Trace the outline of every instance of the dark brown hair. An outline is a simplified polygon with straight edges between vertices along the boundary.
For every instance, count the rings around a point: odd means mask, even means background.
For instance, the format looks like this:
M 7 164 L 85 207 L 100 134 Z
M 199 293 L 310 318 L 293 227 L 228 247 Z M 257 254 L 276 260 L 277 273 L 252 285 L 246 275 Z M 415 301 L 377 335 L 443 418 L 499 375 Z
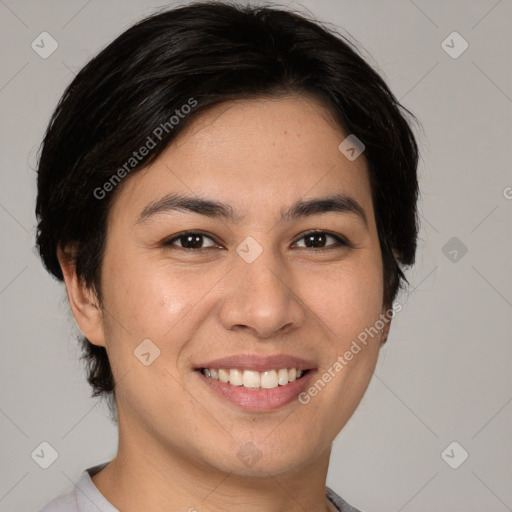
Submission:
M 41 148 L 38 170 L 38 191 L 36 213 L 38 219 L 37 246 L 45 266 L 58 280 L 64 280 L 57 256 L 57 247 L 74 246 L 77 277 L 94 290 L 101 302 L 101 265 L 105 244 L 107 216 L 115 193 L 98 193 L 115 174 L 120 178 L 139 170 L 155 160 L 192 118 L 211 106 L 234 99 L 277 96 L 287 94 L 312 94 L 325 104 L 346 134 L 353 134 L 365 144 L 364 156 L 368 164 L 376 223 L 382 252 L 384 281 L 384 304 L 390 306 L 406 279 L 400 267 L 414 264 L 418 231 L 417 205 L 418 193 L 417 171 L 418 155 L 417 145 L 406 116 L 415 119 L 398 102 L 382 79 L 343 36 L 300 14 L 274 7 L 249 6 L 219 2 L 200 2 L 158 13 L 132 26 L 96 56 L 80 71 L 64 93 L 52 117 Z M 106 351 L 83 338 L 82 342 L 93 396 L 106 395 L 115 402 L 114 381 Z M 133 162 L 133 152 L 144 145 L 157 128 L 163 126 L 149 153 Z M 171 120 L 192 99 L 197 103 L 176 125 Z

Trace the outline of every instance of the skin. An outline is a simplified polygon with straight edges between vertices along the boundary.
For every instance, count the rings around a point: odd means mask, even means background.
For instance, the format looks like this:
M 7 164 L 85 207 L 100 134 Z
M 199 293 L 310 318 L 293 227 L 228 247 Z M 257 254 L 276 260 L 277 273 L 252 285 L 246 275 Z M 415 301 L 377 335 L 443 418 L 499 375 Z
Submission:
M 102 266 L 102 307 L 91 290 L 80 283 L 65 251 L 59 253 L 70 303 L 79 327 L 92 343 L 106 347 L 116 381 L 119 427 L 118 454 L 106 468 L 91 479 L 111 504 L 124 512 L 145 510 L 252 511 L 331 511 L 324 495 L 331 443 L 353 413 L 369 385 L 389 323 L 305 406 L 296 401 L 271 412 L 246 412 L 212 393 L 192 369 L 201 361 L 242 353 L 265 355 L 285 353 L 313 360 L 320 377 L 367 327 L 372 326 L 384 312 L 382 262 L 371 197 L 367 165 L 363 155 L 351 162 L 337 149 L 345 136 L 321 103 L 311 97 L 289 96 L 278 99 L 241 100 L 220 105 L 198 115 L 151 166 L 126 178 L 118 189 L 109 215 L 106 249 Z M 148 205 L 173 191 L 226 202 L 245 217 L 237 223 L 188 212 L 163 212 L 137 224 L 138 215 Z M 293 220 L 280 220 L 280 211 L 298 200 L 327 196 L 343 192 L 358 201 L 366 213 L 368 226 L 354 213 L 328 212 Z M 327 236 L 321 248 L 307 247 L 303 235 L 314 228 L 347 237 L 353 247 L 338 246 L 336 240 Z M 179 239 L 167 247 L 162 244 L 186 230 L 201 230 L 211 235 L 202 239 L 204 249 L 182 249 Z M 149 367 L 142 364 L 132 351 L 148 337 L 160 349 L 160 355 Z M 236 253 L 237 246 L 250 235 L 264 250 L 250 265 Z M 261 458 L 249 467 L 236 456 L 248 442 L 258 448 Z

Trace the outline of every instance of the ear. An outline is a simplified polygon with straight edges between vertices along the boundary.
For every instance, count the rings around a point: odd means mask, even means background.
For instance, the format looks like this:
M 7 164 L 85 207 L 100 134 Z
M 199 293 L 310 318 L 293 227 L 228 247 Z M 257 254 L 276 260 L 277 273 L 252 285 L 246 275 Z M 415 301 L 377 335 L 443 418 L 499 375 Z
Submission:
M 63 249 L 59 247 L 57 252 L 57 256 L 62 270 L 66 287 L 68 299 L 75 319 L 81 331 L 92 344 L 100 346 L 105 346 L 105 338 L 102 313 L 98 299 L 93 290 L 87 287 L 81 282 L 76 273 L 76 265 L 73 251 L 70 249 Z
M 389 333 L 391 325 L 392 319 L 393 318 L 386 314 L 392 308 L 388 307 L 384 307 L 382 311 L 382 318 L 385 325 L 384 326 L 382 330 L 381 346 L 385 344 L 387 340 Z

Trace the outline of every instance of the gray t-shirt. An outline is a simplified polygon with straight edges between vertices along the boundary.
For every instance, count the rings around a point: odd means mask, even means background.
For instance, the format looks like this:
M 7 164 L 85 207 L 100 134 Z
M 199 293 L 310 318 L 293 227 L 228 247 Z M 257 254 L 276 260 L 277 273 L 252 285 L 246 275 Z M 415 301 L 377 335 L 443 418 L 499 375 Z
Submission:
M 101 464 L 85 470 L 82 474 L 73 491 L 57 497 L 42 508 L 39 512 L 119 512 L 99 491 L 91 480 L 91 476 L 98 472 L 108 464 L 107 462 Z M 331 502 L 335 505 L 340 512 L 360 512 L 359 510 L 352 507 L 333 491 L 328 487 L 326 487 L 326 495 Z

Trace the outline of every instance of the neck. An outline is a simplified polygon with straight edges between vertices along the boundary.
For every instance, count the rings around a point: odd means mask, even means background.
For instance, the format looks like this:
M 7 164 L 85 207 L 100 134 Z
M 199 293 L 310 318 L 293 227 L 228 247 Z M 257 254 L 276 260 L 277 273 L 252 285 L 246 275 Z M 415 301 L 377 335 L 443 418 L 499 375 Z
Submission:
M 92 477 L 93 483 L 112 505 L 123 512 L 134 512 L 142 510 L 160 510 L 164 512 L 176 510 L 210 512 L 232 511 L 254 512 L 264 510 L 268 512 L 329 512 L 334 510 L 325 497 L 325 488 L 331 445 L 321 452 L 315 460 L 286 470 L 274 475 L 255 476 L 224 472 L 200 460 L 193 460 L 177 447 L 164 447 L 149 436 L 147 432 L 123 429 L 120 417 L 118 453 L 108 466 Z

